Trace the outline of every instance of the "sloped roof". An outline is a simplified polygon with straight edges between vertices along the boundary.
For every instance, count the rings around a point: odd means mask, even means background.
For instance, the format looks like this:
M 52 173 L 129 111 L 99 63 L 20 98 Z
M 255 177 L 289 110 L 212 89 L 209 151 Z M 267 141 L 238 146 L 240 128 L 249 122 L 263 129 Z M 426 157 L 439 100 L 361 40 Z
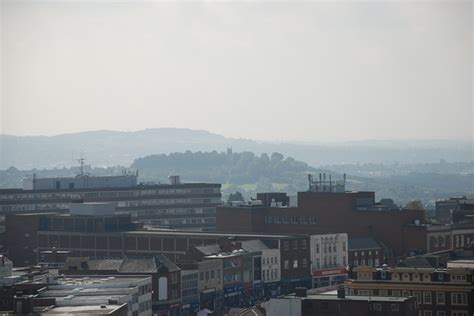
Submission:
M 436 258 L 432 257 L 422 256 L 415 256 L 417 257 L 413 257 L 407 258 L 401 261 L 397 266 L 400 267 L 423 268 L 437 268 L 439 262 Z
M 211 244 L 213 245 L 200 246 L 196 246 L 195 249 L 199 251 L 204 255 L 212 255 L 221 252 L 221 249 L 219 245 L 217 244 Z
M 367 237 L 363 238 L 350 238 L 348 241 L 348 247 L 350 251 L 355 250 L 361 250 L 370 249 L 381 248 L 380 244 L 378 242 L 371 238 Z
M 122 261 L 119 271 L 121 273 L 133 273 L 137 272 L 144 273 L 153 273 L 157 271 L 157 268 L 155 262 L 153 258 L 143 258 L 139 259 L 127 258 L 123 260 Z
M 243 249 L 247 251 L 252 252 L 264 250 L 269 249 L 261 240 L 257 239 L 253 240 L 249 240 L 243 241 L 241 242 L 242 248 Z
M 180 270 L 180 268 L 164 255 L 160 254 L 153 257 L 145 258 L 135 258 L 113 259 L 93 259 L 86 257 L 69 257 L 64 265 L 64 269 L 72 269 L 73 267 L 77 270 L 107 270 L 116 271 L 119 273 L 152 273 L 156 272 L 162 268 L 165 268 L 171 272 Z

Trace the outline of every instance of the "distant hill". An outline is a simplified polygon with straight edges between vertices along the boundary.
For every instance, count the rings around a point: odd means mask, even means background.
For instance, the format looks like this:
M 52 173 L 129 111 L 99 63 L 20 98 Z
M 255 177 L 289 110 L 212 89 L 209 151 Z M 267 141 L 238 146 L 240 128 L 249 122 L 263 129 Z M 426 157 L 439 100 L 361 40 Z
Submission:
M 167 182 L 168 175 L 179 174 L 184 182 L 212 182 L 221 183 L 224 199 L 231 193 L 239 191 L 247 198 L 252 197 L 258 192 L 280 191 L 295 194 L 308 189 L 307 173 L 316 174 L 320 172 L 332 173 L 333 179 L 342 179 L 342 173 L 348 173 L 346 190 L 361 190 L 376 191 L 376 199 L 391 198 L 398 204 L 404 204 L 413 200 L 420 200 L 428 205 L 433 206 L 434 201 L 455 196 L 471 196 L 474 192 L 474 162 L 466 163 L 441 163 L 416 165 L 411 164 L 378 165 L 374 164 L 358 165 L 332 165 L 317 169 L 305 163 L 278 153 L 257 155 L 251 152 L 216 152 L 188 151 L 166 154 L 150 155 L 135 159 L 131 165 L 110 167 L 109 168 L 85 166 L 85 173 L 97 175 L 119 175 L 128 167 L 139 170 L 139 182 Z M 0 171 L 0 188 L 21 187 L 21 179 L 36 173 L 38 177 L 73 176 L 79 173 L 79 168 L 76 166 L 68 168 L 39 169 L 19 170 L 13 167 Z
M 283 155 L 279 153 L 273 153 L 269 155 L 265 153 L 258 156 L 251 152 L 232 153 L 228 152 L 194 152 L 187 151 L 183 153 L 153 155 L 135 160 L 131 167 L 140 170 L 142 180 L 165 179 L 169 175 L 174 174 L 181 175 L 186 181 L 201 181 L 228 184 L 225 188 L 232 191 L 228 186 L 240 186 L 241 191 L 245 190 L 251 193 L 266 191 L 287 191 L 291 193 L 307 189 L 307 174 L 317 171 L 305 163 Z
M 158 128 L 132 132 L 106 131 L 93 131 L 52 136 L 22 136 L 0 135 L 0 169 L 6 169 L 12 166 L 20 169 L 49 168 L 72 166 L 76 163 L 72 158 L 79 158 L 81 152 L 84 152 L 88 163 L 98 166 L 130 165 L 135 159 L 148 155 L 190 151 L 225 151 L 227 147 L 232 147 L 235 152 L 251 151 L 256 154 L 278 152 L 314 166 L 348 163 L 389 163 L 396 162 L 405 163 L 434 162 L 444 159 L 448 161 L 471 161 L 474 155 L 472 142 L 466 141 L 372 141 L 333 143 L 320 143 L 260 142 L 252 140 L 229 138 L 205 131 L 177 128 Z

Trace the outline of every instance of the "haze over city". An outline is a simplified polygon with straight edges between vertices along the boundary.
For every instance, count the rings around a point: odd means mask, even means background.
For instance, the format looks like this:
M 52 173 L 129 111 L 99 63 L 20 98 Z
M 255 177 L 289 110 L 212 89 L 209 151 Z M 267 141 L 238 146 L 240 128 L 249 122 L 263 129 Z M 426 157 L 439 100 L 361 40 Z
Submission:
M 277 141 L 335 141 L 377 139 L 473 139 L 472 58 L 473 48 L 472 1 L 380 2 L 306 2 L 302 3 L 268 2 L 171 2 L 49 1 L 7 1 L 1 1 L 2 70 L 1 124 L 0 133 L 18 135 L 50 135 L 91 130 L 109 130 L 130 131 L 159 127 L 181 127 L 206 130 L 230 137 Z

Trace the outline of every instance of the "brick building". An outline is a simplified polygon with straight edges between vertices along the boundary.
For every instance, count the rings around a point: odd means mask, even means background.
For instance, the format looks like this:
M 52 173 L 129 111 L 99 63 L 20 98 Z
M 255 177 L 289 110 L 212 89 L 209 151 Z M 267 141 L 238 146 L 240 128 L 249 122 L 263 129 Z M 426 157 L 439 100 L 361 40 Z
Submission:
M 407 316 L 418 316 L 418 307 L 415 297 L 378 297 L 345 295 L 344 289 L 338 291 L 338 295 L 330 294 L 313 294 L 307 293 L 305 289 L 300 289 L 295 295 L 291 295 L 271 300 L 262 304 L 264 307 L 267 315 L 278 316 L 308 316 L 313 315 L 336 316 L 342 315 L 361 316 L 387 316 L 391 315 L 396 316 L 402 315 Z
M 473 276 L 474 272 L 472 264 L 464 263 L 451 268 L 448 263 L 448 269 L 402 267 L 390 268 L 386 267 L 380 268 L 361 266 L 353 269 L 350 274 L 350 278 L 346 283 L 347 290 L 350 295 L 375 296 L 411 297 L 412 296 L 416 297 L 420 307 L 423 316 L 448 316 L 457 315 L 467 316 L 473 314 L 474 290 Z
M 451 224 L 474 223 L 474 199 L 469 199 L 465 197 L 459 197 L 457 198 L 451 198 L 447 200 L 437 201 L 435 205 L 435 217 L 438 222 L 446 224 Z
M 163 253 L 174 262 L 181 258 L 185 257 L 187 251 L 190 247 L 217 243 L 228 238 L 234 238 L 238 240 L 259 239 L 277 245 L 279 240 L 291 237 L 290 235 L 264 234 L 245 234 L 163 230 L 155 229 L 144 230 L 140 225 L 132 222 L 129 214 L 113 214 L 87 215 L 48 213 L 31 213 L 29 214 L 8 214 L 6 224 L 6 243 L 8 250 L 8 256 L 16 266 L 27 266 L 36 264 L 45 260 L 41 256 L 47 252 L 60 252 L 69 251 L 71 256 L 80 257 L 105 258 L 115 258 L 119 259 L 124 257 L 151 256 Z
M 469 222 L 441 225 L 436 225 L 427 223 L 425 210 L 399 209 L 384 203 L 375 203 L 375 192 L 360 192 L 308 191 L 298 193 L 298 204 L 295 208 L 286 206 L 288 200 L 280 194 L 268 193 L 259 195 L 263 200 L 244 205 L 230 206 L 221 206 L 217 208 L 217 230 L 228 232 L 251 232 L 301 234 L 347 233 L 350 239 L 357 238 L 370 238 L 376 240 L 384 245 L 384 255 L 389 259 L 415 255 L 419 254 L 463 248 L 474 240 L 474 224 Z
M 371 238 L 350 238 L 348 245 L 349 249 L 348 254 L 349 259 L 347 264 L 352 267 L 363 266 L 378 267 L 385 263 L 384 256 L 384 251 L 382 247 L 378 242 Z

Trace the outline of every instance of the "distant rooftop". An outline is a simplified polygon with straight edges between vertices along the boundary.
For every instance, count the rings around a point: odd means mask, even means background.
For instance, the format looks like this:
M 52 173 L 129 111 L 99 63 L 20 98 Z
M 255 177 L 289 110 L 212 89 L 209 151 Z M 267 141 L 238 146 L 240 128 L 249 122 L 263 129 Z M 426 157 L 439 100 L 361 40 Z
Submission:
M 48 308 L 35 308 L 35 313 L 43 315 L 59 315 L 72 314 L 95 315 L 106 315 L 111 314 L 121 308 L 126 308 L 125 304 L 120 305 L 112 304 L 107 305 L 96 305 L 74 306 L 67 306 Z
M 368 237 L 366 238 L 350 238 L 348 241 L 348 246 L 349 250 L 362 250 L 380 248 L 381 246 L 373 239 Z

